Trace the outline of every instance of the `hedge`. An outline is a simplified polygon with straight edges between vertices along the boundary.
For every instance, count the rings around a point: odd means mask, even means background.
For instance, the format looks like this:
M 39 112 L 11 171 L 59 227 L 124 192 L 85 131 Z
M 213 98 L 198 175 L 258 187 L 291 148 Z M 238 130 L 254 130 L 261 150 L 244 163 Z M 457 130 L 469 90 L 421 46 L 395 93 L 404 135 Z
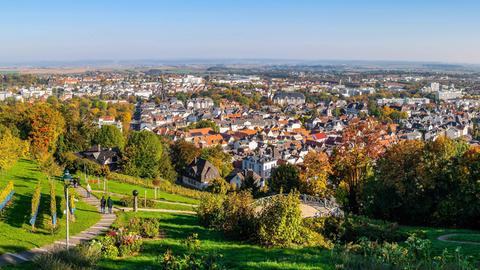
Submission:
M 14 193 L 14 186 L 13 181 L 9 181 L 6 187 L 1 191 L 0 192 L 0 210 L 2 210 L 7 204 L 11 199 Z
M 31 210 L 31 218 L 29 223 L 32 225 L 32 229 L 36 228 L 35 227 L 35 223 L 37 216 L 40 204 L 41 196 L 41 181 L 38 181 L 37 186 L 36 186 L 32 197 Z
M 50 181 L 50 204 L 51 222 L 52 228 L 55 228 L 57 223 L 57 216 L 56 197 L 56 190 L 55 183 L 54 181 Z

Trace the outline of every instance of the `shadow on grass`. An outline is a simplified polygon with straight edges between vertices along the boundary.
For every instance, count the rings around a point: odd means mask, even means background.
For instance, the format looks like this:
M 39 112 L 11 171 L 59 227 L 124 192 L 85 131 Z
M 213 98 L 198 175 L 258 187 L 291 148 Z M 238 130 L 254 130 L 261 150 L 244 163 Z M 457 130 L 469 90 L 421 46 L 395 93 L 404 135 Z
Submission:
M 11 226 L 19 228 L 21 227 L 29 221 L 31 210 L 31 197 L 17 193 L 13 195 L 12 200 L 7 208 L 3 210 L 3 216 L 2 221 Z

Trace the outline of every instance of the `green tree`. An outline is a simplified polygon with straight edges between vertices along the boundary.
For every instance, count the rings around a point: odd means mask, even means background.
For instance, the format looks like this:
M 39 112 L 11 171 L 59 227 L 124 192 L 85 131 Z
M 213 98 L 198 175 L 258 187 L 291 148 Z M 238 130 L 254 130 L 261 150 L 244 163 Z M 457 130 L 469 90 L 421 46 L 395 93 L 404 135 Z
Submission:
M 301 185 L 301 181 L 300 179 L 299 172 L 296 166 L 286 163 L 288 164 L 283 164 L 274 169 L 273 169 L 271 177 L 269 183 L 269 187 L 271 191 L 278 193 L 282 191 L 288 193 L 293 190 L 299 190 Z
M 100 128 L 96 134 L 93 139 L 93 142 L 102 146 L 109 147 L 118 147 L 123 150 L 125 144 L 125 140 L 123 135 L 121 131 L 115 126 L 111 125 L 105 125 Z
M 129 136 L 127 144 L 123 153 L 123 158 L 122 163 L 123 171 L 127 174 L 134 176 L 154 178 L 160 175 L 159 165 L 162 161 L 163 151 L 162 143 L 157 135 L 148 131 L 139 131 L 141 132 L 134 131 Z

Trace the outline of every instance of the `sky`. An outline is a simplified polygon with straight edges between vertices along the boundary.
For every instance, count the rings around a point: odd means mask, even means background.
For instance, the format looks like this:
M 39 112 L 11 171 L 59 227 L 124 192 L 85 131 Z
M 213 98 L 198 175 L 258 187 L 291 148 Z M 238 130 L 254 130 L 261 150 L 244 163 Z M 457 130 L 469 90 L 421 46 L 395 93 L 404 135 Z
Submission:
M 381 60 L 404 61 L 430 61 L 480 64 L 480 0 L 385 0 L 381 1 L 373 0 L 211 0 L 67 0 L 60 1 L 16 0 L 0 2 L 0 63 L 40 61 L 195 59 L 285 59 L 308 60 Z

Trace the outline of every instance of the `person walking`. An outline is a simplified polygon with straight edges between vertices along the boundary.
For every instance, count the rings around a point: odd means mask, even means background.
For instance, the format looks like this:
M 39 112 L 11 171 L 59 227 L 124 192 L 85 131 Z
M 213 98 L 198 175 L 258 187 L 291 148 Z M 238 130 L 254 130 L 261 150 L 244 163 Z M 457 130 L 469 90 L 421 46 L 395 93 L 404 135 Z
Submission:
M 87 194 L 87 198 L 90 198 L 91 196 L 91 194 L 92 190 L 90 185 L 89 184 L 88 182 L 86 188 Z
M 106 201 L 104 196 L 103 195 L 100 201 L 101 211 L 102 214 L 105 214 Z
M 107 200 L 108 212 L 110 214 L 112 214 L 113 202 L 113 201 L 110 196 L 109 196 Z

